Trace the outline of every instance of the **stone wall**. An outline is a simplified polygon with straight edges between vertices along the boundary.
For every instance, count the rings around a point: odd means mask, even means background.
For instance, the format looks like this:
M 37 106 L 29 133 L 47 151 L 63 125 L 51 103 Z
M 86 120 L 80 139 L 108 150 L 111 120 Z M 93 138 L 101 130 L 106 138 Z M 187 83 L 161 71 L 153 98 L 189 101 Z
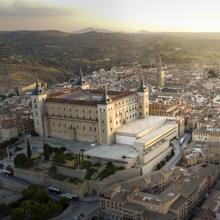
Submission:
M 83 197 L 88 191 L 88 185 L 86 181 L 77 185 L 65 181 L 61 181 L 53 179 L 49 177 L 42 172 L 38 172 L 31 170 L 26 170 L 15 168 L 14 170 L 14 174 L 15 176 L 30 182 L 33 183 L 41 185 L 46 187 L 50 186 L 58 188 L 62 191 L 64 192 L 73 193 L 79 196 L 79 197 Z
M 140 168 L 135 168 L 137 167 L 125 170 L 123 170 L 119 171 L 113 175 L 112 175 L 108 177 L 102 181 L 89 181 L 89 185 L 88 192 L 94 194 L 100 194 L 108 187 L 117 183 L 128 180 L 133 178 L 138 177 L 141 175 L 141 171 Z
M 60 173 L 67 176 L 74 177 L 81 179 L 83 179 L 86 174 L 86 169 L 83 170 L 75 169 L 74 170 L 70 168 L 59 166 L 56 165 L 58 172 L 59 173 Z
M 95 194 L 99 194 L 103 192 L 106 188 L 117 183 L 125 181 L 133 178 L 138 177 L 141 175 L 141 169 L 136 167 L 134 168 L 119 171 L 112 175 L 101 181 L 84 181 L 83 183 L 75 184 L 64 181 L 61 181 L 53 179 L 49 177 L 42 172 L 38 172 L 30 170 L 26 170 L 15 168 L 14 172 L 15 176 L 26 180 L 32 183 L 34 183 L 42 185 L 46 187 L 50 186 L 58 188 L 65 192 L 73 193 L 77 195 L 81 198 L 87 193 Z

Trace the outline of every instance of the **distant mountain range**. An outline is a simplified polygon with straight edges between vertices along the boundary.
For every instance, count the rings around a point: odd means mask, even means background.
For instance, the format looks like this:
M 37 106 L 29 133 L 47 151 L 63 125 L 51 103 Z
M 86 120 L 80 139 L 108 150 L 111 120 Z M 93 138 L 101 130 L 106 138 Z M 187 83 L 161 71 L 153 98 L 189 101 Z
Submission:
M 107 29 L 100 28 L 88 27 L 86 28 L 74 31 L 74 33 L 81 33 L 79 34 L 91 32 L 104 33 L 111 33 L 115 32 Z
M 79 34 L 91 32 L 104 33 L 116 33 L 116 31 L 114 31 L 102 28 L 88 27 L 86 28 L 74 31 L 73 33 L 81 33 Z M 124 32 L 122 31 L 118 32 L 117 30 L 117 33 L 133 33 L 142 34 L 146 34 L 150 32 L 146 30 L 140 30 L 136 32 Z
M 150 31 L 144 30 L 140 30 L 135 33 L 137 33 L 141 34 L 150 33 Z

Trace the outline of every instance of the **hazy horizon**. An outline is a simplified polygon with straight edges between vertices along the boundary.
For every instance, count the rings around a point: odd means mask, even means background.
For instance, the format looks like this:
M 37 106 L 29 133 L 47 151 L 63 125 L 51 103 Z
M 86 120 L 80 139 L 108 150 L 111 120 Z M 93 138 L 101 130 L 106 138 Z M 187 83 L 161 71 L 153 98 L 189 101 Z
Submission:
M 217 0 L 212 0 L 208 1 L 204 0 L 187 0 L 183 1 L 169 0 L 118 0 L 62 0 L 64 1 L 56 0 L 0 0 L 0 30 L 8 31 L 21 30 L 58 30 L 66 32 L 72 32 L 89 27 L 107 29 L 116 32 L 136 32 L 141 30 L 145 30 L 151 32 L 213 32 L 215 33 L 220 32 L 220 27 L 217 22 L 220 20 L 220 15 L 218 11 L 220 4 Z
M 104 33 L 107 31 L 109 31 L 105 33 L 123 33 L 128 34 L 130 33 L 133 34 L 137 33 L 137 34 L 143 31 L 146 31 L 146 35 L 148 33 L 169 33 L 167 34 L 177 33 L 202 34 L 220 34 L 220 31 L 212 32 L 206 31 L 150 31 L 146 30 L 128 31 L 116 30 L 116 31 L 101 27 L 83 27 L 85 28 L 77 29 L 72 31 L 55 29 L 16 29 L 4 30 L 0 30 L 0 32 L 19 32 L 26 31 L 35 32 L 52 31 L 56 31 L 66 33 L 81 33 L 81 31 L 88 29 L 94 29 L 94 30 L 95 33 L 97 29 L 97 32 Z M 101 30 L 103 29 L 104 31 L 102 32 Z M 87 33 L 87 32 L 88 31 L 84 32 Z M 144 32 L 143 34 L 145 34 Z

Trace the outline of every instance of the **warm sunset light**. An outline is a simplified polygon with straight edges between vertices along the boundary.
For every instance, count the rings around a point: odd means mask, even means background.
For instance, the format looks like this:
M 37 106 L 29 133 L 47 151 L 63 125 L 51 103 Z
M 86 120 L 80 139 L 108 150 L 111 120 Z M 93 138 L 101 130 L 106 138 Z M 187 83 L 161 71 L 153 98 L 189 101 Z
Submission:
M 216 32 L 220 31 L 219 21 L 220 17 L 219 11 L 220 5 L 219 1 L 215 0 L 187 0 L 183 1 L 177 0 L 106 0 L 46 0 L 0 0 L 0 27 L 2 30 L 35 29 L 57 29 L 65 31 L 72 31 L 88 27 L 95 27 L 108 29 L 116 31 L 137 31 L 141 30 L 156 31 L 172 31 L 207 32 Z

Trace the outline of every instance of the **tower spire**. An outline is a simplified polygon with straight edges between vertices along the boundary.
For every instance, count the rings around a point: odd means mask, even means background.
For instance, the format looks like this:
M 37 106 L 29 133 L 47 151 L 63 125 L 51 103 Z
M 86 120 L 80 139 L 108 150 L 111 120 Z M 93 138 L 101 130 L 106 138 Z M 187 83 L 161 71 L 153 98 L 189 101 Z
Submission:
M 159 53 L 158 57 L 159 56 L 160 71 L 159 80 L 159 85 L 162 89 L 164 87 L 165 83 L 165 72 L 163 67 L 161 57 Z
M 38 74 L 36 72 L 35 76 L 36 74 L 36 89 L 39 89 L 39 83 Z
M 35 74 L 36 78 L 35 85 L 36 85 L 34 90 L 32 91 L 32 95 L 40 95 L 38 94 L 42 93 L 42 89 L 43 89 L 40 83 L 39 84 L 39 79 L 37 73 Z
M 144 83 L 144 78 L 142 69 L 140 67 L 140 84 L 138 90 L 138 92 L 144 92 L 146 88 L 145 84 Z
M 78 78 L 76 82 L 71 86 L 75 87 L 78 87 L 82 89 L 89 89 L 89 84 L 83 77 L 83 72 L 81 67 L 80 65 L 79 73 L 78 71 L 77 78 Z
M 104 93 L 102 98 L 101 101 L 102 104 L 108 104 L 110 101 L 110 97 L 108 95 L 106 82 L 104 85 Z

